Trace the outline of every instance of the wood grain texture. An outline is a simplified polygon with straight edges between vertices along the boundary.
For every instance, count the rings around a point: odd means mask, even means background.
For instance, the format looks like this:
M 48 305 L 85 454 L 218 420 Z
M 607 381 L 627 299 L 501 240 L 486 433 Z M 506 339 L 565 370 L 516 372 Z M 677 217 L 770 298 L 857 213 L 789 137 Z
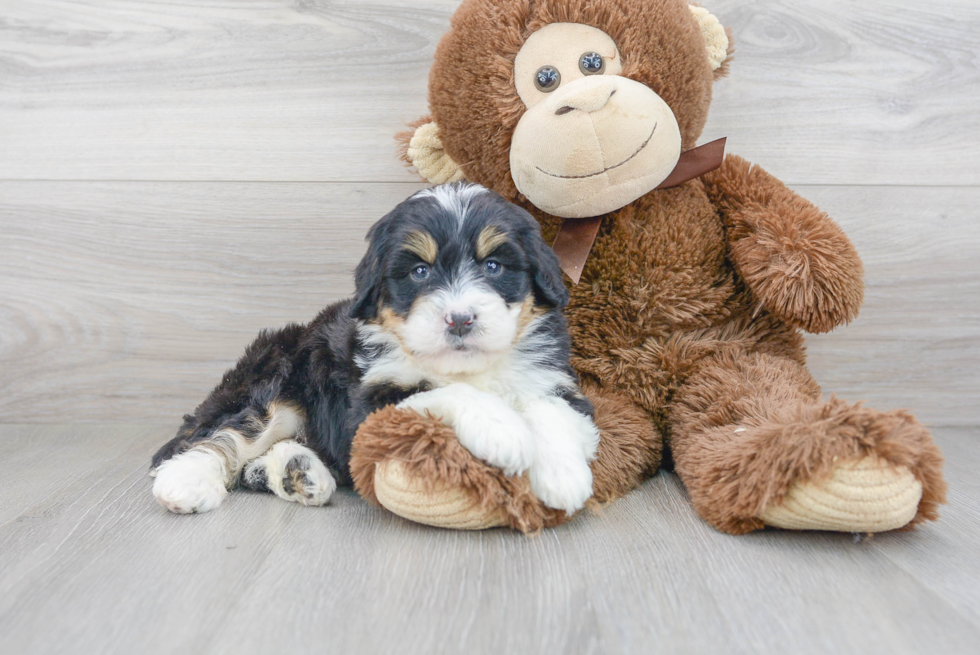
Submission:
M 363 251 L 363 238 L 371 224 L 421 185 L 38 183 L 0 183 L 0 249 L 8 255 L 0 261 L 0 341 L 0 405 L 32 417 L 24 420 L 124 420 L 128 417 L 172 419 L 193 408 L 260 329 L 311 319 L 323 306 L 352 292 L 352 272 Z
M 0 178 L 20 179 L 279 180 L 412 180 L 397 160 L 393 135 L 425 110 L 426 79 L 432 51 L 457 3 L 449 0 L 311 1 L 298 3 L 275 0 L 250 2 L 141 0 L 62 2 L 2 2 L 0 32 Z
M 7 421 L 53 421 L 176 420 L 196 405 L 260 329 L 312 318 L 321 307 L 352 292 L 351 272 L 363 251 L 363 236 L 371 223 L 420 186 L 409 184 L 112 183 L 0 182 L 0 301 L 0 410 Z M 833 214 L 851 235 L 867 266 L 868 300 L 857 322 L 832 334 L 809 338 L 811 367 L 827 393 L 868 400 L 883 408 L 911 407 L 928 423 L 939 425 L 980 424 L 980 409 L 967 399 L 980 397 L 980 228 L 975 218 L 980 189 L 952 188 L 798 187 L 799 191 Z
M 794 2 L 790 1 L 715 0 L 703 3 L 732 30 L 736 52 L 729 77 L 717 85 L 711 117 L 702 142 L 729 135 L 728 149 L 765 167 L 790 184 L 976 185 L 980 180 L 980 110 L 980 56 L 980 4 L 970 0 L 936 3 L 900 0 Z
M 807 336 L 809 367 L 827 394 L 834 393 L 852 400 L 867 400 L 880 409 L 911 408 L 927 425 L 980 425 L 980 338 L 980 222 L 976 221 L 980 190 L 948 188 L 801 187 L 796 188 L 837 219 L 853 241 L 865 264 L 866 300 L 858 320 L 829 334 Z
M 143 0 L 116 1 L 4 0 L 0 10 L 0 179 L 376 181 L 409 181 L 414 178 L 396 162 L 393 134 L 426 111 L 426 78 L 435 44 L 447 28 L 457 0 L 255 1 L 250 2 Z M 980 74 L 977 67 L 980 6 L 972 0 L 925 3 L 909 0 L 793 2 L 781 1 L 715 0 L 706 4 L 733 30 L 737 51 L 731 77 L 717 84 L 715 103 L 704 140 L 728 135 L 730 150 L 768 166 L 774 174 L 794 184 L 917 184 L 972 185 L 980 182 Z
M 857 542 L 849 535 L 769 531 L 736 538 L 714 532 L 696 517 L 676 477 L 663 473 L 602 513 L 529 538 L 506 531 L 446 532 L 409 524 L 341 489 L 327 508 L 302 508 L 266 495 L 234 492 L 216 513 L 188 517 L 166 514 L 149 496 L 148 459 L 260 328 L 309 319 L 322 305 L 347 295 L 368 226 L 421 185 L 396 159 L 393 134 L 426 110 L 426 79 L 432 52 L 459 0 L 30 0 L 0 0 L 0 418 L 31 425 L 0 425 L 0 653 L 324 653 L 328 652 L 479 653 L 973 653 L 980 638 L 980 429 L 936 427 L 951 489 L 941 522 Z M 980 101 L 980 6 L 977 2 L 705 0 L 733 31 L 737 50 L 731 76 L 719 83 L 704 140 L 728 135 L 730 150 L 766 167 L 837 218 L 866 260 L 868 295 L 862 314 L 851 326 L 808 340 L 810 366 L 826 391 L 886 408 L 906 406 L 933 426 L 980 426 Z
M 768 531 L 737 538 L 717 533 L 697 518 L 675 476 L 663 473 L 603 512 L 530 538 L 504 529 L 473 533 L 438 530 L 405 522 L 343 490 L 325 508 L 303 508 L 266 495 L 235 491 L 218 511 L 205 515 L 171 516 L 153 502 L 145 466 L 152 449 L 169 431 L 144 425 L 0 427 L 0 445 L 8 454 L 30 454 L 38 441 L 81 440 L 105 457 L 105 466 L 82 472 L 66 461 L 48 467 L 32 462 L 22 487 L 36 498 L 29 505 L 0 495 L 0 511 L 16 506 L 17 518 L 0 525 L 0 651 L 23 653 L 255 653 L 259 652 L 444 653 L 775 653 L 800 652 L 965 654 L 973 651 L 980 636 L 980 552 L 978 545 L 977 429 L 941 429 L 936 436 L 950 458 L 951 501 L 941 521 L 910 533 L 881 534 L 858 543 L 851 535 Z M 64 481 L 52 491 L 45 476 Z

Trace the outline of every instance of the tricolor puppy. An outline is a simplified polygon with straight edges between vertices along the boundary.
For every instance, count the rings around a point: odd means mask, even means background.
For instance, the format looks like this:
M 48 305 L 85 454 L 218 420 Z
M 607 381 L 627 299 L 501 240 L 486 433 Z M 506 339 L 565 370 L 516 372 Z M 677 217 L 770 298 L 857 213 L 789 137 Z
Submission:
M 555 253 L 541 239 L 538 225 L 528 213 L 477 185 L 454 184 L 423 191 L 406 200 L 371 228 L 367 253 L 356 269 L 356 297 L 327 307 L 310 323 L 261 333 L 236 365 L 153 459 L 154 496 L 174 513 L 203 512 L 216 508 L 233 485 L 270 491 L 284 499 L 309 505 L 326 504 L 338 481 L 350 484 L 349 453 L 356 428 L 372 412 L 390 403 L 434 415 L 453 427 L 464 448 L 510 475 L 528 473 L 533 490 L 547 506 L 572 512 L 581 508 L 592 493 L 591 461 L 599 441 L 589 402 L 582 396 L 569 363 L 569 338 L 561 311 L 568 299 Z

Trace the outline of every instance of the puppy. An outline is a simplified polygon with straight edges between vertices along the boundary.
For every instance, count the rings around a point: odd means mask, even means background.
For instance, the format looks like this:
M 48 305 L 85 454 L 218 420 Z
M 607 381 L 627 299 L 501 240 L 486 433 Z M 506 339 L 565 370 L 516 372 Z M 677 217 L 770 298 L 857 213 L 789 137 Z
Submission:
M 261 333 L 193 415 L 187 415 L 177 435 L 153 456 L 154 494 L 159 503 L 178 514 L 214 510 L 236 483 L 306 505 L 324 505 L 339 483 L 350 484 L 349 453 L 356 428 L 371 412 L 390 404 L 429 414 L 452 426 L 464 448 L 510 475 L 528 474 L 534 492 L 546 505 L 571 513 L 581 508 L 593 492 L 590 462 L 599 442 L 590 404 L 582 395 L 569 362 L 570 341 L 561 311 L 568 299 L 556 256 L 541 238 L 538 225 L 528 213 L 479 185 L 453 184 L 422 191 L 403 202 L 370 229 L 368 252 L 355 270 L 356 297 L 327 307 L 310 323 Z

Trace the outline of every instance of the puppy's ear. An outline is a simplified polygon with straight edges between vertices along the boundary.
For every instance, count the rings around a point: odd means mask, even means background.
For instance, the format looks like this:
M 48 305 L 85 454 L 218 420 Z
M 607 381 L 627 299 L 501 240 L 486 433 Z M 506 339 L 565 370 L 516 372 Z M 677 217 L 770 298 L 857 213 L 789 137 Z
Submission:
M 543 239 L 540 232 L 540 227 L 535 219 L 529 214 L 521 210 L 530 224 L 524 234 L 522 241 L 530 262 L 530 271 L 534 287 L 536 303 L 549 305 L 561 309 L 565 307 L 569 300 L 569 292 L 565 285 L 558 257 L 554 251 Z
M 537 270 L 533 271 L 533 277 L 536 295 L 551 305 L 562 310 L 569 302 L 569 291 L 565 285 L 557 256 L 552 249 L 539 237 L 535 240 L 542 246 L 536 262 Z
M 384 217 L 371 227 L 366 238 L 368 242 L 368 249 L 364 256 L 357 266 L 355 273 L 355 294 L 349 312 L 352 318 L 363 320 L 370 320 L 377 317 L 383 284 L 384 256 L 387 244 L 387 226 L 391 214 Z

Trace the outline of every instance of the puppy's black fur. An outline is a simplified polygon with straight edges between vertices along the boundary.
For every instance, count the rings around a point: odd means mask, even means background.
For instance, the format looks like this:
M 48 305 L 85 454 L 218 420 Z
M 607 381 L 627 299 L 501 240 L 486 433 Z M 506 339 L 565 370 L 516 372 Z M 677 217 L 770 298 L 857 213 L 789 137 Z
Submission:
M 153 456 L 152 468 L 189 449 L 207 445 L 219 431 L 233 430 L 246 440 L 255 439 L 269 423 L 273 406 L 287 404 L 305 419 L 305 425 L 292 437 L 314 450 L 342 483 L 350 484 L 349 461 L 352 440 L 358 426 L 371 412 L 431 387 L 424 379 L 409 385 L 385 380 L 362 384 L 362 376 L 390 347 L 364 341 L 361 326 L 383 324 L 382 314 L 403 318 L 409 315 L 417 299 L 449 279 L 466 265 L 475 271 L 492 257 L 503 269 L 482 279 L 511 306 L 532 297 L 537 314 L 535 352 L 539 354 L 544 342 L 548 351 L 546 365 L 566 372 L 571 383 L 553 391 L 581 413 L 591 416 L 591 407 L 579 392 L 568 361 L 570 343 L 561 310 L 569 300 L 556 255 L 542 240 L 537 222 L 529 214 L 492 192 L 470 185 L 454 185 L 441 194 L 424 191 L 403 202 L 371 228 L 367 253 L 356 269 L 354 298 L 327 306 L 309 325 L 292 324 L 277 330 L 263 331 L 202 404 L 184 422 L 174 438 Z M 429 275 L 425 280 L 414 279 L 421 264 L 419 255 L 404 245 L 412 233 L 429 234 L 438 246 L 438 258 L 424 263 Z M 505 236 L 483 260 L 477 256 L 479 236 L 490 226 Z M 226 458 L 230 483 L 234 484 L 246 462 Z M 252 489 L 265 487 L 261 478 L 248 481 Z M 465 198 L 465 206 L 448 200 Z

